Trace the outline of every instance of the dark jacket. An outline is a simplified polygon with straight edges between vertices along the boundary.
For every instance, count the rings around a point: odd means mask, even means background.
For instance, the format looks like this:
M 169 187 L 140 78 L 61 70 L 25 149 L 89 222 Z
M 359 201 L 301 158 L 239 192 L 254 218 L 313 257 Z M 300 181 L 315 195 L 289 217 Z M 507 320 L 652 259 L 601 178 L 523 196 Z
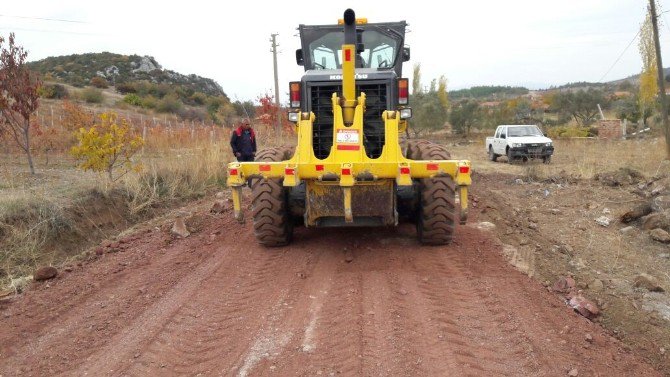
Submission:
M 255 134 L 252 128 L 245 130 L 241 127 L 238 127 L 232 134 L 231 140 L 230 142 L 232 150 L 235 155 L 238 153 L 245 157 L 249 157 L 255 154 L 257 149 L 256 145 L 256 141 Z

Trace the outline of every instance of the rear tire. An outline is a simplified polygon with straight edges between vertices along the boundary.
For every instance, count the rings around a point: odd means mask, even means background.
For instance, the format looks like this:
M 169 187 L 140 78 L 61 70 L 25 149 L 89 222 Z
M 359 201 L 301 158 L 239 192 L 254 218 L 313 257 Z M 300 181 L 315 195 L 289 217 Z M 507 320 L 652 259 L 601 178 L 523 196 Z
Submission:
M 496 163 L 498 155 L 493 152 L 493 150 L 492 146 L 489 146 L 488 157 L 489 155 L 489 160 Z
M 287 245 L 292 240 L 293 227 L 288 206 L 288 190 L 283 187 L 283 179 L 255 179 L 252 185 L 252 210 L 254 234 L 260 244 L 270 247 L 274 247 Z M 271 148 L 260 151 L 257 155 L 255 161 L 259 161 L 276 162 L 285 160 L 291 157 L 292 153 L 292 149 L 286 148 Z
M 457 217 L 455 199 L 456 185 L 450 176 L 419 179 L 419 193 L 417 223 L 417 232 L 420 243 L 432 245 L 443 245 L 448 244 L 452 241 Z M 427 141 L 420 140 L 410 144 L 407 157 L 416 160 L 445 160 L 451 158 L 450 154 L 443 146 Z

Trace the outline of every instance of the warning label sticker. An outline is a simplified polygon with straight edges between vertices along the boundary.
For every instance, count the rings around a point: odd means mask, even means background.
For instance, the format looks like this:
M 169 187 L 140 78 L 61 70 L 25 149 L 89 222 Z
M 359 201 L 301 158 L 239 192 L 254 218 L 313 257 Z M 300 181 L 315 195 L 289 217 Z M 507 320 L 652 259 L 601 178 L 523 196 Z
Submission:
M 354 129 L 337 129 L 336 143 L 344 143 L 359 144 L 359 131 Z

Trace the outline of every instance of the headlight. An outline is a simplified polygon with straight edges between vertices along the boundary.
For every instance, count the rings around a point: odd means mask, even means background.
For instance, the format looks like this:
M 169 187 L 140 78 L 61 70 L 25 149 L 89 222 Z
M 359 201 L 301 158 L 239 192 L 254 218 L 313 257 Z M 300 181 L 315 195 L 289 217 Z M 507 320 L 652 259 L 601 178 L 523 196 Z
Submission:
M 297 112 L 289 112 L 288 115 L 288 120 L 292 122 L 297 123 L 299 118 L 299 113 Z
M 523 147 L 523 144 L 521 143 L 512 143 L 512 147 L 516 148 L 521 147 Z
M 412 109 L 408 107 L 409 108 L 404 108 L 400 110 L 400 119 L 404 120 L 409 119 L 412 117 Z
M 552 142 L 549 142 L 544 145 L 548 147 L 552 146 Z

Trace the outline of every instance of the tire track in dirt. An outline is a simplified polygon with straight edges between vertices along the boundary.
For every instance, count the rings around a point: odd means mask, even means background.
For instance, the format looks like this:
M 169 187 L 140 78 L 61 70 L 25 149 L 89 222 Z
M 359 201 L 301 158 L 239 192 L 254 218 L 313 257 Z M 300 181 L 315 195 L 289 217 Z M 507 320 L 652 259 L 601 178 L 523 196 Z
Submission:
M 212 255 L 196 250 L 194 246 L 206 242 L 203 236 L 172 242 L 168 234 L 152 232 L 127 247 L 124 253 L 105 254 L 103 258 L 94 262 L 96 269 L 85 271 L 85 278 L 76 280 L 69 286 L 60 287 L 61 282 L 56 282 L 52 296 L 60 295 L 55 303 L 47 291 L 30 292 L 25 306 L 31 308 L 20 313 L 29 321 L 21 321 L 14 331 L 30 327 L 32 333 L 38 334 L 37 338 L 27 342 L 20 341 L 13 345 L 11 350 L 2 353 L 19 356 L 20 361 L 15 367 L 19 369 L 27 369 L 47 363 L 45 355 L 51 355 L 69 363 L 62 368 L 70 370 L 80 364 L 98 348 L 104 347 L 115 334 L 124 330 L 123 326 L 139 317 L 144 312 L 131 309 L 164 295 L 176 284 L 189 278 L 193 268 L 199 265 L 207 264 Z M 53 344 L 68 345 L 66 352 L 52 352 Z M 219 223 L 213 222 L 210 227 L 229 226 L 231 219 L 225 219 Z M 46 313 L 47 317 L 35 319 L 31 312 Z M 168 248 L 156 249 L 167 244 Z M 124 323 L 117 322 L 121 317 Z M 152 271 L 148 275 L 143 271 Z
M 362 336 L 364 345 L 362 374 L 367 376 L 388 374 L 392 371 L 399 371 L 403 369 L 405 356 L 402 349 L 402 345 L 398 343 L 398 321 L 393 319 L 394 313 L 387 306 L 397 294 L 390 282 L 388 274 L 381 271 L 371 271 L 363 276 L 362 294 L 363 298 L 363 311 L 364 323 Z
M 570 367 L 579 367 L 580 375 L 658 375 L 636 357 L 622 350 L 602 329 L 571 312 L 551 293 L 507 264 L 495 239 L 483 230 L 459 226 L 454 243 L 448 247 L 424 247 L 417 244 L 412 226 L 389 229 L 331 229 L 324 231 L 300 228 L 291 247 L 268 249 L 257 246 L 251 234 L 251 224 L 239 225 L 215 218 L 206 222 L 201 233 L 167 246 L 165 251 L 155 252 L 165 245 L 165 237 L 153 236 L 135 241 L 126 252 L 110 255 L 91 263 L 79 273 L 55 281 L 53 288 L 38 290 L 11 304 L 24 311 L 34 299 L 43 310 L 59 309 L 58 293 L 68 293 L 63 317 L 30 319 L 18 314 L 4 320 L 12 333 L 0 335 L 0 339 L 17 344 L 8 355 L 3 347 L 0 371 L 3 375 L 85 374 L 106 375 L 320 375 L 503 375 L 565 375 Z M 105 277 L 99 288 L 74 293 L 92 279 Z M 209 233 L 222 228 L 224 232 L 212 246 Z M 99 331 L 86 328 L 89 323 L 109 324 Z M 582 334 L 592 332 L 595 344 L 587 345 Z M 353 256 L 351 263 L 344 262 L 345 251 Z M 70 334 L 54 333 L 63 326 Z M 152 249 L 145 262 L 141 256 Z M 151 295 L 137 292 L 144 287 Z
M 161 330 L 140 353 L 144 353 L 128 368 L 127 373 L 133 375 L 143 375 L 159 372 L 163 367 L 180 374 L 195 372 L 200 373 L 208 373 L 219 364 L 229 362 L 242 352 L 246 345 L 238 343 L 230 343 L 230 339 L 243 340 L 246 329 L 256 324 L 259 318 L 267 315 L 270 305 L 281 301 L 284 294 L 283 290 L 262 292 L 269 271 L 282 265 L 281 260 L 285 253 L 260 250 L 245 250 L 237 247 L 228 251 L 234 256 L 224 264 L 218 263 L 217 268 L 207 279 L 202 281 L 199 287 L 200 292 L 185 304 L 175 316 L 173 321 L 166 322 Z M 263 302 L 269 307 L 249 314 L 245 309 L 250 301 Z M 243 245 L 250 239 L 248 235 L 239 240 Z
M 216 261 L 199 265 L 188 277 L 179 283 L 159 301 L 139 316 L 133 323 L 112 339 L 109 345 L 103 348 L 89 358 L 85 364 L 79 368 L 77 374 L 83 375 L 94 374 L 98 371 L 116 372 L 118 365 L 129 359 L 134 351 L 140 348 L 145 339 L 152 336 L 164 326 L 173 317 L 183 304 L 187 300 L 196 293 L 203 281 L 211 276 L 222 264 L 225 259 L 222 258 Z
M 408 264 L 412 271 L 403 277 L 404 290 L 414 303 L 413 310 L 420 319 L 425 346 L 421 348 L 427 350 L 426 355 L 427 374 L 439 374 L 444 367 L 450 370 L 459 370 L 461 375 L 508 375 L 503 360 L 499 353 L 486 349 L 485 342 L 473 342 L 473 338 L 463 334 L 464 320 L 472 316 L 478 316 L 483 308 L 467 299 L 469 294 L 462 282 L 467 279 L 462 270 L 455 267 L 452 260 L 459 252 L 455 246 L 448 249 L 438 248 L 421 250 Z M 475 326 L 482 326 L 481 321 L 475 321 Z M 484 331 L 496 330 L 493 327 Z
M 314 338 L 317 350 L 310 359 L 310 367 L 305 374 L 310 375 L 316 373 L 354 375 L 358 374 L 360 368 L 358 355 L 359 348 L 360 308 L 358 295 L 360 280 L 356 273 L 336 273 L 333 277 L 333 281 L 327 299 L 322 308 L 322 318 Z

